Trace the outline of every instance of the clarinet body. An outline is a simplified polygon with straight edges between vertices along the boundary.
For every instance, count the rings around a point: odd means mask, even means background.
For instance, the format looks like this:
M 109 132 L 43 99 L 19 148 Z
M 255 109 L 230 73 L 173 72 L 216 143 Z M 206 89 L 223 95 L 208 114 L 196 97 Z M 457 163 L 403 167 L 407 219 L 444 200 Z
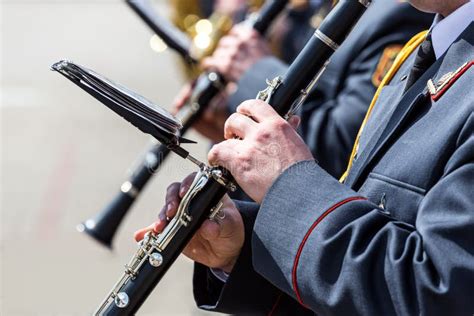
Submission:
M 140 306 L 158 283 L 161 278 L 184 248 L 194 233 L 206 218 L 213 218 L 217 216 L 221 206 L 220 201 L 227 191 L 233 188 L 231 175 L 221 167 L 213 168 L 204 166 L 197 175 L 193 184 L 179 205 L 178 212 L 162 233 L 156 235 L 150 232 L 140 244 L 140 248 L 125 271 L 122 277 L 109 294 L 97 311 L 95 315 L 128 315 L 137 311 Z M 302 51 L 289 68 L 284 78 L 278 77 L 268 82 L 268 87 L 259 93 L 257 98 L 268 102 L 283 116 L 291 115 L 302 102 L 321 74 L 333 53 L 346 37 L 370 4 L 370 0 L 341 0 L 326 18 Z
M 78 231 L 86 233 L 107 247 L 111 248 L 113 239 L 117 230 L 127 213 L 146 185 L 159 168 L 168 155 L 170 151 L 165 145 L 153 145 L 139 164 L 137 168 L 133 170 L 129 178 L 122 184 L 118 193 L 108 205 L 97 215 L 93 218 L 87 220 L 77 226 Z M 215 72 L 208 72 L 200 75 L 196 81 L 190 98 L 187 105 L 183 107 L 177 115 L 184 124 L 180 134 L 184 134 L 194 123 L 200 116 L 212 99 L 221 91 L 225 88 L 226 83 L 223 77 L 219 74 Z M 248 21 L 255 30 L 264 35 L 278 14 L 282 12 L 289 0 L 271 0 L 266 2 L 258 14 L 250 17 Z

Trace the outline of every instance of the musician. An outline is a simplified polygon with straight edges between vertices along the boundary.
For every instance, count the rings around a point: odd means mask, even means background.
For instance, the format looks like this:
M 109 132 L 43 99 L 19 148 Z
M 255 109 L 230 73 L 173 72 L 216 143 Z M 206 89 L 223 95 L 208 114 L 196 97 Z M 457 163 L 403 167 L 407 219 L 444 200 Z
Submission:
M 438 13 L 428 34 L 416 37 L 404 50 L 393 71 L 368 114 L 351 159 L 351 165 L 344 183 L 339 182 L 320 167 L 295 129 L 298 117 L 286 122 L 266 103 L 259 101 L 245 101 L 225 123 L 225 141 L 214 146 L 209 155 L 209 161 L 231 170 L 236 181 L 258 204 L 233 202 L 226 197 L 224 208 L 225 218 L 215 221 L 206 221 L 184 252 L 198 263 L 194 277 L 195 295 L 200 308 L 231 313 L 271 314 L 368 315 L 471 315 L 474 311 L 474 194 L 474 91 L 471 86 L 474 79 L 474 2 L 467 0 L 410 0 L 421 11 Z M 183 183 L 170 185 L 165 208 L 176 203 L 190 185 L 188 177 Z M 158 221 L 153 229 L 160 231 L 166 222 Z M 280 151 L 271 150 L 275 144 L 279 145 Z
M 334 176 L 340 176 L 344 170 L 358 129 L 377 87 L 401 48 L 413 35 L 429 27 L 433 18 L 432 15 L 417 11 L 407 4 L 396 0 L 376 0 L 350 36 L 333 57 L 331 63 L 313 91 L 301 114 L 303 120 L 300 126 L 300 133 L 323 168 Z M 321 19 L 330 8 L 333 0 L 325 0 L 322 5 L 311 1 L 313 6 L 293 9 L 287 22 L 293 29 L 286 31 L 282 41 L 289 48 L 284 61 L 272 55 L 265 40 L 254 31 L 243 26 L 235 27 L 230 35 L 222 39 L 214 55 L 203 62 L 206 69 L 216 69 L 230 81 L 237 83 L 237 91 L 227 99 L 215 100 L 201 121 L 195 125 L 200 132 L 214 141 L 221 141 L 223 136 L 223 126 L 230 113 L 234 113 L 238 104 L 245 100 L 254 98 L 258 91 L 264 89 L 266 79 L 271 79 L 286 72 L 287 62 L 291 61 L 314 31 L 314 19 Z M 177 99 L 176 107 L 184 105 L 186 94 Z

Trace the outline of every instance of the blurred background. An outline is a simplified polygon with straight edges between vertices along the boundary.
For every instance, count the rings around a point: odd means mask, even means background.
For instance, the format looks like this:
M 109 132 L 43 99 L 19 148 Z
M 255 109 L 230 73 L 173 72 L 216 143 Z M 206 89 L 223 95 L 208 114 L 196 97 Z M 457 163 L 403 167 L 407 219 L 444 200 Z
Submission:
M 185 80 L 174 53 L 169 50 L 159 54 L 150 48 L 151 30 L 120 0 L 1 0 L 1 90 L 1 285 L 0 306 L 2 315 L 88 315 L 94 310 L 123 272 L 123 268 L 137 248 L 132 236 L 135 230 L 152 222 L 162 205 L 166 186 L 197 170 L 194 166 L 174 156 L 169 159 L 141 196 L 121 227 L 114 242 L 114 251 L 109 251 L 85 235 L 78 233 L 74 226 L 100 211 L 117 192 L 122 181 L 126 179 L 126 170 L 151 140 L 59 74 L 48 70 L 51 64 L 64 57 L 96 71 L 165 107 L 169 106 Z M 140 311 L 140 315 L 205 315 L 194 306 L 191 284 L 192 262 L 181 256 Z M 194 133 L 188 136 L 199 144 L 187 146 L 198 158 L 205 159 L 209 144 Z M 167 0 L 158 0 L 152 2 L 161 14 L 166 15 L 169 9 Z

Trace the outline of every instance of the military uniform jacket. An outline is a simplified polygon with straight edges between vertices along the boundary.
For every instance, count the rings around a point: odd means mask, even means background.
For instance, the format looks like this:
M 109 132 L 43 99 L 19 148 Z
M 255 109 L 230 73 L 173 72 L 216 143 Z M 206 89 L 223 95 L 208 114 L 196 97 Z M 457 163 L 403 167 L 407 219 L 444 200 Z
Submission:
M 344 170 L 357 132 L 381 78 L 390 66 L 390 59 L 394 57 L 393 51 L 399 49 L 412 37 L 419 32 L 429 28 L 433 19 L 433 15 L 422 13 L 409 5 L 396 0 L 375 0 L 356 26 L 354 30 L 333 56 L 328 67 L 311 93 L 300 114 L 302 118 L 301 127 L 301 135 L 323 168 L 334 176 L 340 176 Z M 237 91 L 229 100 L 229 110 L 232 114 L 238 105 L 245 100 L 255 98 L 257 92 L 265 87 L 265 80 L 274 78 L 279 75 L 284 76 L 288 65 L 273 57 L 267 57 L 258 62 L 247 71 L 239 81 Z M 300 37 L 307 39 L 308 30 L 300 26 Z M 302 42 L 298 37 L 293 40 Z M 311 24 L 306 23 L 309 29 Z
M 219 283 L 198 265 L 195 275 L 195 291 L 204 293 L 207 288 L 208 297 L 196 296 L 203 303 L 213 304 L 214 309 L 232 313 L 300 315 L 307 312 L 326 315 L 472 315 L 474 310 L 474 90 L 471 86 L 474 81 L 474 25 L 472 22 L 441 58 L 404 94 L 406 78 L 414 61 L 415 53 L 407 60 L 388 86 L 383 89 L 361 138 L 359 154 L 344 185 L 340 183 L 311 160 L 290 166 L 273 184 L 260 207 L 249 204 L 240 205 L 248 226 L 245 248 L 227 282 Z M 435 91 L 429 92 L 426 85 L 429 79 L 438 84 Z M 288 296 L 300 304 L 291 306 Z

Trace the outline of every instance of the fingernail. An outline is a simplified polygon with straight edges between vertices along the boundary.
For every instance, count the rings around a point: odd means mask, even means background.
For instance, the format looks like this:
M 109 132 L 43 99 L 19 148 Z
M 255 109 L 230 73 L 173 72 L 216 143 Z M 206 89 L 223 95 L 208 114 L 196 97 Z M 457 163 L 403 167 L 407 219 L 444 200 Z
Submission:
M 188 187 L 184 186 L 182 188 L 181 186 L 180 192 L 180 196 L 184 196 L 185 192 L 186 193 L 188 189 Z

